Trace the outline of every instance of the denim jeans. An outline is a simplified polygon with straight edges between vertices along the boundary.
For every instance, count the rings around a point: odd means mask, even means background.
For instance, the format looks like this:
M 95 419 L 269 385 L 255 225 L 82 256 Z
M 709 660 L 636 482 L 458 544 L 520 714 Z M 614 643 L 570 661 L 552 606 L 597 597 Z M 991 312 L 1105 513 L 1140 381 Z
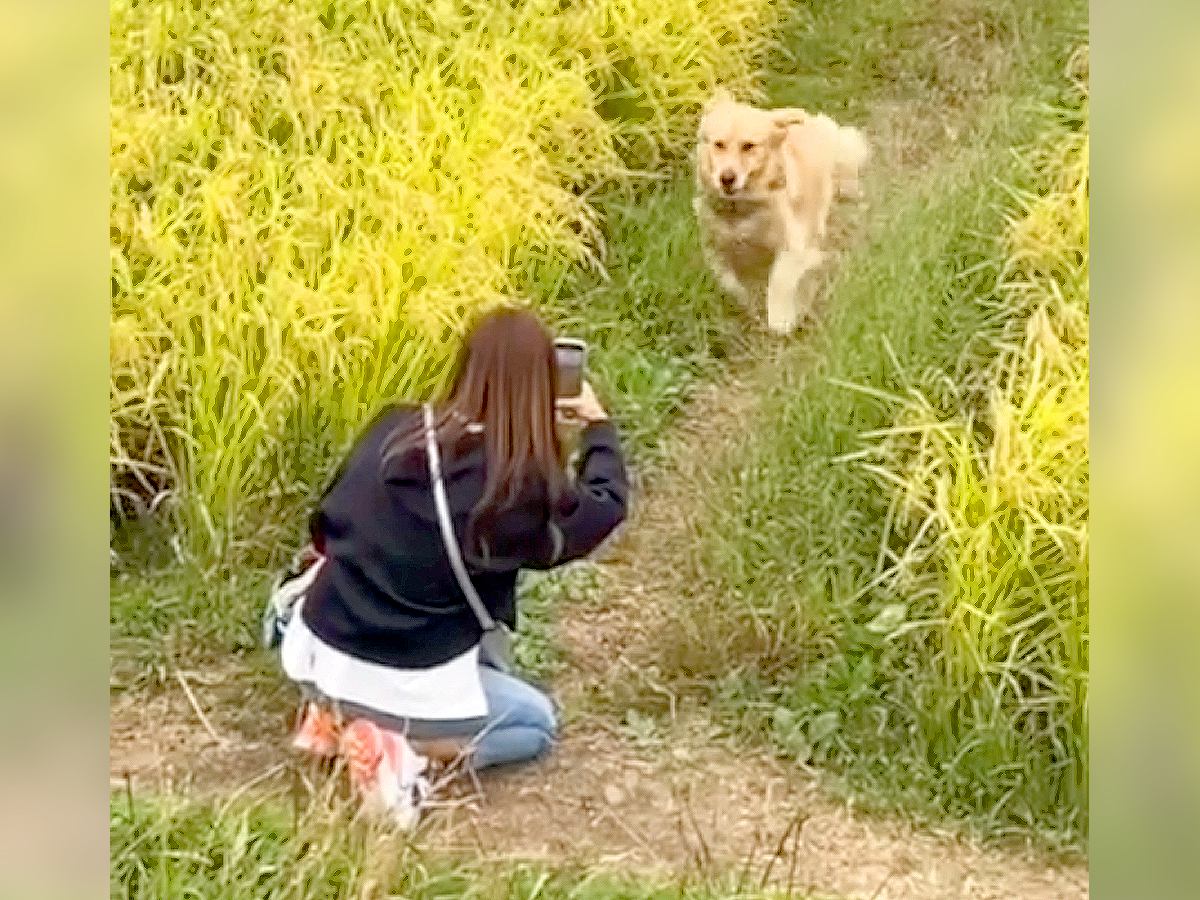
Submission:
M 474 767 L 480 768 L 534 760 L 545 755 L 552 749 L 557 729 L 555 709 L 552 700 L 535 687 L 520 679 L 487 666 L 481 666 L 481 677 L 489 710 L 485 724 L 479 733 L 473 757 Z
M 530 761 L 543 756 L 552 749 L 557 731 L 556 711 L 552 700 L 538 689 L 517 677 L 503 673 L 489 666 L 480 665 L 480 675 L 488 709 L 487 717 L 463 720 L 396 719 L 344 702 L 339 704 L 344 714 L 369 718 L 381 725 L 407 734 L 415 740 L 429 740 L 442 738 L 471 739 L 474 745 L 472 764 L 477 769 Z

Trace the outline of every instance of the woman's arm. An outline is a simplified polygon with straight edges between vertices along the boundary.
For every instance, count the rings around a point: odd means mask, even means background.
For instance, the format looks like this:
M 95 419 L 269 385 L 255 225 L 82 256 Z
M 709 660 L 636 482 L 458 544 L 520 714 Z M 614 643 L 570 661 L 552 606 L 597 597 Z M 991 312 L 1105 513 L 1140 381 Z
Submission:
M 526 565 L 531 569 L 549 569 L 585 556 L 596 548 L 624 520 L 629 501 L 629 479 L 625 472 L 625 459 L 620 450 L 620 439 L 590 384 L 584 383 L 580 396 L 558 402 L 559 413 L 585 425 L 580 440 L 580 460 L 571 489 L 551 513 Z
M 626 518 L 628 502 L 628 478 L 617 431 L 607 419 L 593 422 L 586 426 L 580 438 L 580 456 L 574 487 L 550 518 L 534 559 L 529 562 L 529 568 L 547 569 L 581 558 L 596 548 Z

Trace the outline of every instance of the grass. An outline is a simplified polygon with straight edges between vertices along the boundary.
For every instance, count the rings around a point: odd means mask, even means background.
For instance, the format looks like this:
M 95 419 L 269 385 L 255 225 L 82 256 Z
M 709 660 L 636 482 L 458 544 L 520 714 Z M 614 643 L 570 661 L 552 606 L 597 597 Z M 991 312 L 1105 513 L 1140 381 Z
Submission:
M 598 587 L 598 570 L 593 563 L 582 561 L 553 572 L 524 572 L 519 583 L 521 621 L 515 649 L 515 662 L 522 674 L 537 681 L 546 681 L 561 673 L 563 664 L 561 649 L 554 636 L 554 624 L 575 605 L 594 594 Z
M 670 612 L 669 638 L 655 641 L 658 669 L 714 698 L 730 718 L 798 761 L 838 773 L 861 803 L 904 808 L 920 818 L 965 822 L 984 835 L 1034 837 L 1055 846 L 1080 847 L 1087 835 L 1086 218 L 1080 231 L 1078 129 L 1087 125 L 1066 70 L 1081 36 L 1081 8 L 951 3 L 931 21 L 889 4 L 840 5 L 836 13 L 813 10 L 784 41 L 798 66 L 819 72 L 833 54 L 854 52 L 842 106 L 853 114 L 864 93 L 885 109 L 915 87 L 935 109 L 930 121 L 955 137 L 893 148 L 898 160 L 919 160 L 921 168 L 885 187 L 876 175 L 873 223 L 864 243 L 849 254 L 830 288 L 831 312 L 816 340 L 822 363 L 812 372 L 810 347 L 790 351 L 746 432 L 751 436 L 700 490 L 704 538 L 694 557 L 696 589 Z M 978 66 L 927 50 L 894 57 L 874 33 L 944 49 L 970 42 L 971 12 L 979 13 L 979 33 L 1011 47 L 981 88 L 974 81 L 993 55 L 984 41 Z M 1050 153 L 1048 163 L 1012 153 L 1036 145 Z M 785 101 L 802 102 L 805 77 L 798 77 Z M 827 84 L 816 92 L 828 107 L 839 107 Z M 893 83 L 898 66 L 913 67 L 912 77 Z M 902 123 L 892 134 L 927 135 Z
M 659 443 L 673 417 L 682 409 L 695 383 L 709 378 L 728 360 L 746 347 L 746 324 L 719 292 L 702 258 L 691 204 L 693 179 L 685 173 L 663 183 L 649 183 L 600 198 L 607 236 L 606 273 L 602 276 L 575 270 L 553 280 L 545 274 L 531 280 L 530 289 L 560 331 L 581 336 L 592 346 L 591 365 L 600 389 L 621 424 L 623 437 L 640 469 L 658 459 Z
M 694 0 L 690 12 L 663 0 L 614 0 L 578 5 L 542 0 L 519 4 L 263 2 L 252 0 L 173 5 L 117 0 L 112 9 L 111 303 L 110 361 L 112 508 L 116 517 L 170 516 L 178 553 L 205 567 L 216 561 L 277 562 L 291 516 L 304 507 L 362 420 L 394 398 L 423 398 L 442 383 L 458 337 L 472 313 L 512 296 L 529 270 L 600 270 L 604 248 L 597 192 L 627 185 L 637 169 L 656 169 L 683 156 L 699 104 L 718 82 L 753 96 L 757 60 L 771 39 L 776 7 L 764 0 L 732 0 L 715 8 Z
M 784 893 L 754 886 L 750 878 L 682 878 L 622 876 L 596 869 L 511 860 L 498 862 L 456 858 L 444 852 L 429 853 L 418 836 L 412 840 L 367 822 L 351 820 L 347 805 L 330 796 L 309 802 L 276 798 L 251 803 L 232 801 L 218 805 L 166 799 L 143 801 L 124 791 L 110 796 L 110 896 L 127 900 L 172 897 L 213 898 L 223 900 L 335 900 L 386 896 L 426 900 L 462 898 L 497 900 L 719 900 L 768 900 Z
M 661 441 L 694 388 L 745 347 L 744 325 L 722 299 L 702 261 L 690 206 L 691 186 L 686 176 L 605 194 L 596 201 L 606 229 L 606 271 L 602 273 L 569 266 L 529 265 L 520 274 L 524 290 L 561 332 L 584 337 L 592 347 L 590 366 L 601 392 L 618 421 L 635 469 L 642 474 L 661 461 Z M 297 512 L 282 512 L 272 531 L 278 543 L 270 552 L 205 563 L 182 548 L 176 519 L 148 514 L 124 522 L 113 537 L 117 559 L 111 584 L 110 624 L 114 639 L 141 659 L 154 660 L 164 647 L 193 648 L 192 653 L 245 652 L 255 645 L 258 614 L 280 566 L 306 538 L 304 517 Z M 556 669 L 558 657 L 551 635 L 555 597 L 589 580 L 586 566 L 569 573 L 525 580 L 533 589 L 523 592 L 521 645 L 517 656 L 531 675 L 548 678 Z M 308 493 L 314 496 L 340 458 L 331 452 Z
M 1080 2 L 798 4 L 764 81 L 772 102 L 821 109 L 868 128 L 879 153 L 870 173 L 868 228 L 830 283 L 829 318 L 811 339 L 777 353 L 772 386 L 740 428 L 746 439 L 699 489 L 704 539 L 677 572 L 686 581 L 653 648 L 655 676 L 715 701 L 715 713 L 794 759 L 839 775 L 860 804 L 900 808 L 923 820 L 965 822 L 986 835 L 1017 835 L 1072 848 L 1086 839 L 1086 499 L 1086 454 L 1077 429 L 1086 421 L 1086 254 L 1081 271 L 1058 205 L 1073 188 L 1056 180 L 1085 116 L 1063 73 L 1087 15 Z M 603 269 L 543 235 L 529 253 L 503 259 L 504 283 L 534 301 L 560 329 L 592 341 L 594 369 L 643 470 L 663 461 L 661 439 L 694 387 L 756 344 L 718 295 L 699 258 L 686 174 L 652 179 L 625 171 L 620 182 L 582 193 L 581 232 L 605 237 L 588 245 Z M 247 452 L 245 423 L 221 404 L 208 432 L 246 462 L 244 478 L 213 469 L 237 505 L 252 497 L 270 526 L 233 558 L 196 554 L 176 519 L 147 512 L 117 535 L 111 624 L 123 680 L 136 683 L 181 657 L 248 652 L 271 575 L 302 532 L 297 516 L 341 453 L 368 397 L 363 393 L 324 413 L 324 394 L 304 398 L 272 452 Z M 300 896 L 301 876 L 343 897 L 381 876 L 406 896 L 648 896 L 653 889 L 599 875 L 515 862 L 486 872 L 473 862 L 374 845 L 371 835 L 274 806 L 174 806 L 113 798 L 115 887 L 165 897 L 191 883 L 200 896 Z M 647 41 L 628 62 L 611 43 L 601 54 L 605 75 L 584 79 L 622 170 L 675 166 L 686 143 L 685 108 L 664 104 L 680 87 L 650 41 L 665 12 L 639 19 Z M 142 442 L 121 460 L 151 459 L 181 434 L 153 423 L 178 422 L 178 370 L 192 333 L 122 321 L 144 294 L 130 291 L 114 324 L 114 371 L 138 373 L 113 434 Z M 550 628 L 557 614 L 595 586 L 593 568 L 526 579 L 520 665 L 535 678 L 553 678 L 563 665 Z M 358 361 L 320 361 L 317 369 L 419 393 L 435 381 L 405 383 L 397 373 L 422 368 L 401 358 L 385 373 L 373 355 L 406 332 L 347 345 Z M 340 309 L 311 340 L 353 336 Z M 171 492 L 192 482 L 186 466 L 167 466 L 162 476 Z M 170 313 L 183 323 L 211 307 L 187 297 Z M 376 26 L 339 20 L 331 26 L 366 41 Z M 638 3 L 607 3 L 604 15 L 630 17 Z M 1059 156 L 1040 161 L 1012 151 L 1036 145 Z M 712 884 L 682 896 L 739 896 Z M 285 260 L 274 284 L 291 284 L 299 271 Z M 235 321 L 257 325 L 262 312 L 250 306 Z M 756 15 L 751 4 L 733 4 L 729 17 Z M 379 249 L 368 242 L 349 255 L 364 258 Z M 636 709 L 631 726 L 654 728 Z M 297 322 L 318 325 L 323 307 Z

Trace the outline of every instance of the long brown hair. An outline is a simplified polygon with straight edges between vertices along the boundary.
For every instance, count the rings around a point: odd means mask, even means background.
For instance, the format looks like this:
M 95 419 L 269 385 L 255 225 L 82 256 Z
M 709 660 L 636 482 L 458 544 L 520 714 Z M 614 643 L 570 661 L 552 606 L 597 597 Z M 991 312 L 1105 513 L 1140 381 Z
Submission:
M 548 508 L 558 501 L 565 483 L 561 445 L 555 425 L 555 383 L 557 375 L 553 337 L 533 312 L 509 306 L 489 311 L 475 322 L 460 349 L 456 369 L 445 396 L 436 408 L 440 444 L 452 449 L 468 435 L 471 425 L 481 425 L 487 471 L 483 493 L 472 511 L 468 536 L 470 556 L 487 556 L 493 526 L 498 515 L 516 502 L 525 490 L 543 489 Z M 384 459 L 424 442 L 424 426 L 392 436 L 383 449 Z

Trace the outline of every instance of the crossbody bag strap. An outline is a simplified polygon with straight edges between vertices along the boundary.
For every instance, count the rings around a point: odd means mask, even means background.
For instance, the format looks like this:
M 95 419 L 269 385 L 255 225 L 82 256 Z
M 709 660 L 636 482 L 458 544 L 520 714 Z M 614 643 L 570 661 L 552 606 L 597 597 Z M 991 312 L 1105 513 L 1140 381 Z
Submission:
M 429 404 L 424 404 L 424 417 L 428 467 L 442 536 L 453 572 L 467 600 L 484 631 L 490 631 L 496 628 L 496 623 L 485 607 L 474 586 L 466 569 L 453 528 L 448 501 L 442 477 L 440 451 L 437 440 L 433 407 Z

